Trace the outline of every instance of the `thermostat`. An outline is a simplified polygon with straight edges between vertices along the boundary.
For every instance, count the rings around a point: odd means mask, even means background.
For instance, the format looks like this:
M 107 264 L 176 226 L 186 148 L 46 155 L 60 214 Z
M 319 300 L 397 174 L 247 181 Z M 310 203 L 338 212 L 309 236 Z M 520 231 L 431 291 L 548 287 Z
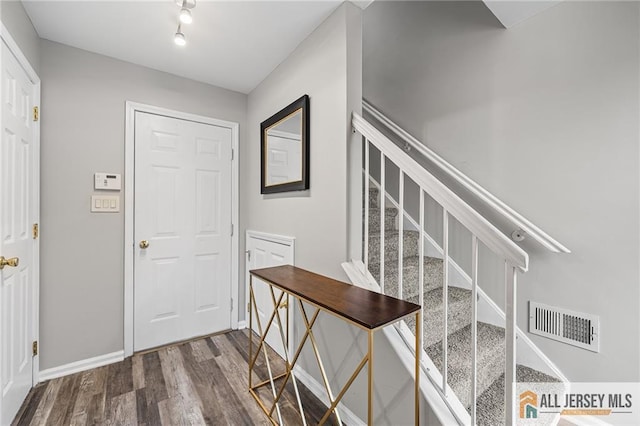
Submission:
M 105 173 L 101 173 L 99 172 L 94 174 L 94 189 L 99 190 L 112 190 L 117 191 L 121 190 L 121 174 Z

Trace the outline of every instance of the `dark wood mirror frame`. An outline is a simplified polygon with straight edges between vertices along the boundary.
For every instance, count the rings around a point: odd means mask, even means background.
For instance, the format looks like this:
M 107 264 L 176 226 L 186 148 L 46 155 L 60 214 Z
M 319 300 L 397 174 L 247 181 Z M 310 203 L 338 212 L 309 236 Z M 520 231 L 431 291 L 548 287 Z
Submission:
M 261 133 L 261 194 L 268 194 L 293 191 L 301 191 L 309 189 L 309 165 L 310 161 L 309 138 L 309 95 L 304 95 L 269 118 L 261 123 L 260 129 Z M 295 115 L 299 110 L 301 114 L 300 155 L 300 179 L 296 179 L 292 181 L 288 181 L 281 183 L 269 183 L 267 174 L 268 170 L 269 149 L 269 145 L 268 131 L 284 122 L 289 118 Z

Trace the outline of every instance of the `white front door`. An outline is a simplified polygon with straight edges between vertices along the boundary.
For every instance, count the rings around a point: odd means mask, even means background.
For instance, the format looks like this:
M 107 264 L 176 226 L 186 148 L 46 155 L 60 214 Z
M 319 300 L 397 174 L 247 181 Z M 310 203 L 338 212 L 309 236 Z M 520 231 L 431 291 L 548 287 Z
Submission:
M 294 265 L 294 240 L 290 238 L 270 235 L 248 231 L 246 244 L 247 254 L 247 283 L 249 270 L 257 269 L 283 265 Z M 252 281 L 255 304 L 251 328 L 258 335 L 264 331 L 273 312 L 274 308 L 270 287 L 260 279 L 254 277 Z M 274 318 L 273 322 L 265 340 L 281 357 L 285 358 L 278 320 Z M 290 325 L 286 317 L 286 309 L 279 308 L 280 320 L 284 328 L 282 332 L 285 337 L 287 336 L 287 329 Z M 289 305 L 290 315 L 289 321 L 297 309 L 297 306 Z M 274 289 L 276 302 L 280 296 L 281 291 Z M 285 297 L 287 304 L 292 303 L 295 299 Z M 258 327 L 258 319 L 260 323 Z
M 135 112 L 135 159 L 134 280 L 134 350 L 138 351 L 231 328 L 231 292 L 232 136 L 231 129 L 148 113 Z
M 34 179 L 35 173 L 37 149 L 35 145 L 33 111 L 35 95 L 35 86 L 3 41 L 1 54 L 2 104 L 0 160 L 0 255 L 6 263 L 0 271 L 0 425 L 10 424 L 32 386 L 32 342 L 34 338 L 34 312 L 37 305 L 35 288 L 37 273 L 34 257 L 36 243 L 32 235 L 32 226 L 37 219 L 36 198 L 38 181 Z

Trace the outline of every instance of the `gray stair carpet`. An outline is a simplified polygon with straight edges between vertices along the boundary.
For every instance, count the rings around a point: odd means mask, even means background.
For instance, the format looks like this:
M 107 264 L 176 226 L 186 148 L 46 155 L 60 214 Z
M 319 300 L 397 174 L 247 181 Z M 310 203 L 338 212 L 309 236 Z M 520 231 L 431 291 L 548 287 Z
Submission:
M 477 350 L 477 425 L 494 425 L 505 424 L 504 389 L 505 333 L 503 328 L 481 322 L 477 323 Z M 449 285 L 447 295 L 447 377 L 449 385 L 464 406 L 469 410 L 471 402 L 471 291 Z M 385 207 L 384 224 L 384 294 L 399 297 L 398 273 L 401 262 L 403 274 L 402 299 L 419 304 L 419 232 L 406 230 L 403 233 L 403 257 L 399 256 L 398 244 L 400 236 L 396 226 L 398 211 L 392 207 Z M 443 260 L 424 256 L 423 333 L 423 347 L 441 374 L 443 369 L 444 314 L 443 285 Z M 377 188 L 373 187 L 369 189 L 369 271 L 380 284 L 380 235 L 381 231 L 380 208 L 382 201 Z M 557 382 L 557 379 L 522 365 L 517 365 L 517 381 L 538 382 Z M 415 330 L 415 317 L 405 321 L 411 330 Z

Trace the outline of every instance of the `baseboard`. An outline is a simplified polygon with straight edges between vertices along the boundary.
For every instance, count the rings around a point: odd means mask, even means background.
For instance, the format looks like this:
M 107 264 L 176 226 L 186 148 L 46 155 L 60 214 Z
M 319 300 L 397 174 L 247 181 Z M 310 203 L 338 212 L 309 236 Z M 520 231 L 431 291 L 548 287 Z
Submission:
M 247 327 L 247 321 L 245 320 L 241 320 L 243 321 L 238 321 L 238 330 L 246 329 Z
M 314 395 L 328 408 L 330 404 L 324 386 L 320 384 L 317 380 L 300 367 L 296 365 L 293 370 L 295 377 Z M 338 410 L 340 414 L 342 422 L 347 426 L 354 425 L 360 426 L 366 424 L 366 422 L 362 421 L 359 417 L 341 403 L 338 403 Z
M 39 382 L 41 382 L 96 368 L 118 362 L 124 360 L 124 350 L 118 351 L 103 355 L 78 361 L 52 368 L 40 371 L 39 376 Z
M 342 267 L 353 285 L 372 291 L 380 292 L 380 287 L 373 276 L 367 271 L 365 275 L 365 267 L 362 261 L 353 259 L 349 262 L 343 262 Z

